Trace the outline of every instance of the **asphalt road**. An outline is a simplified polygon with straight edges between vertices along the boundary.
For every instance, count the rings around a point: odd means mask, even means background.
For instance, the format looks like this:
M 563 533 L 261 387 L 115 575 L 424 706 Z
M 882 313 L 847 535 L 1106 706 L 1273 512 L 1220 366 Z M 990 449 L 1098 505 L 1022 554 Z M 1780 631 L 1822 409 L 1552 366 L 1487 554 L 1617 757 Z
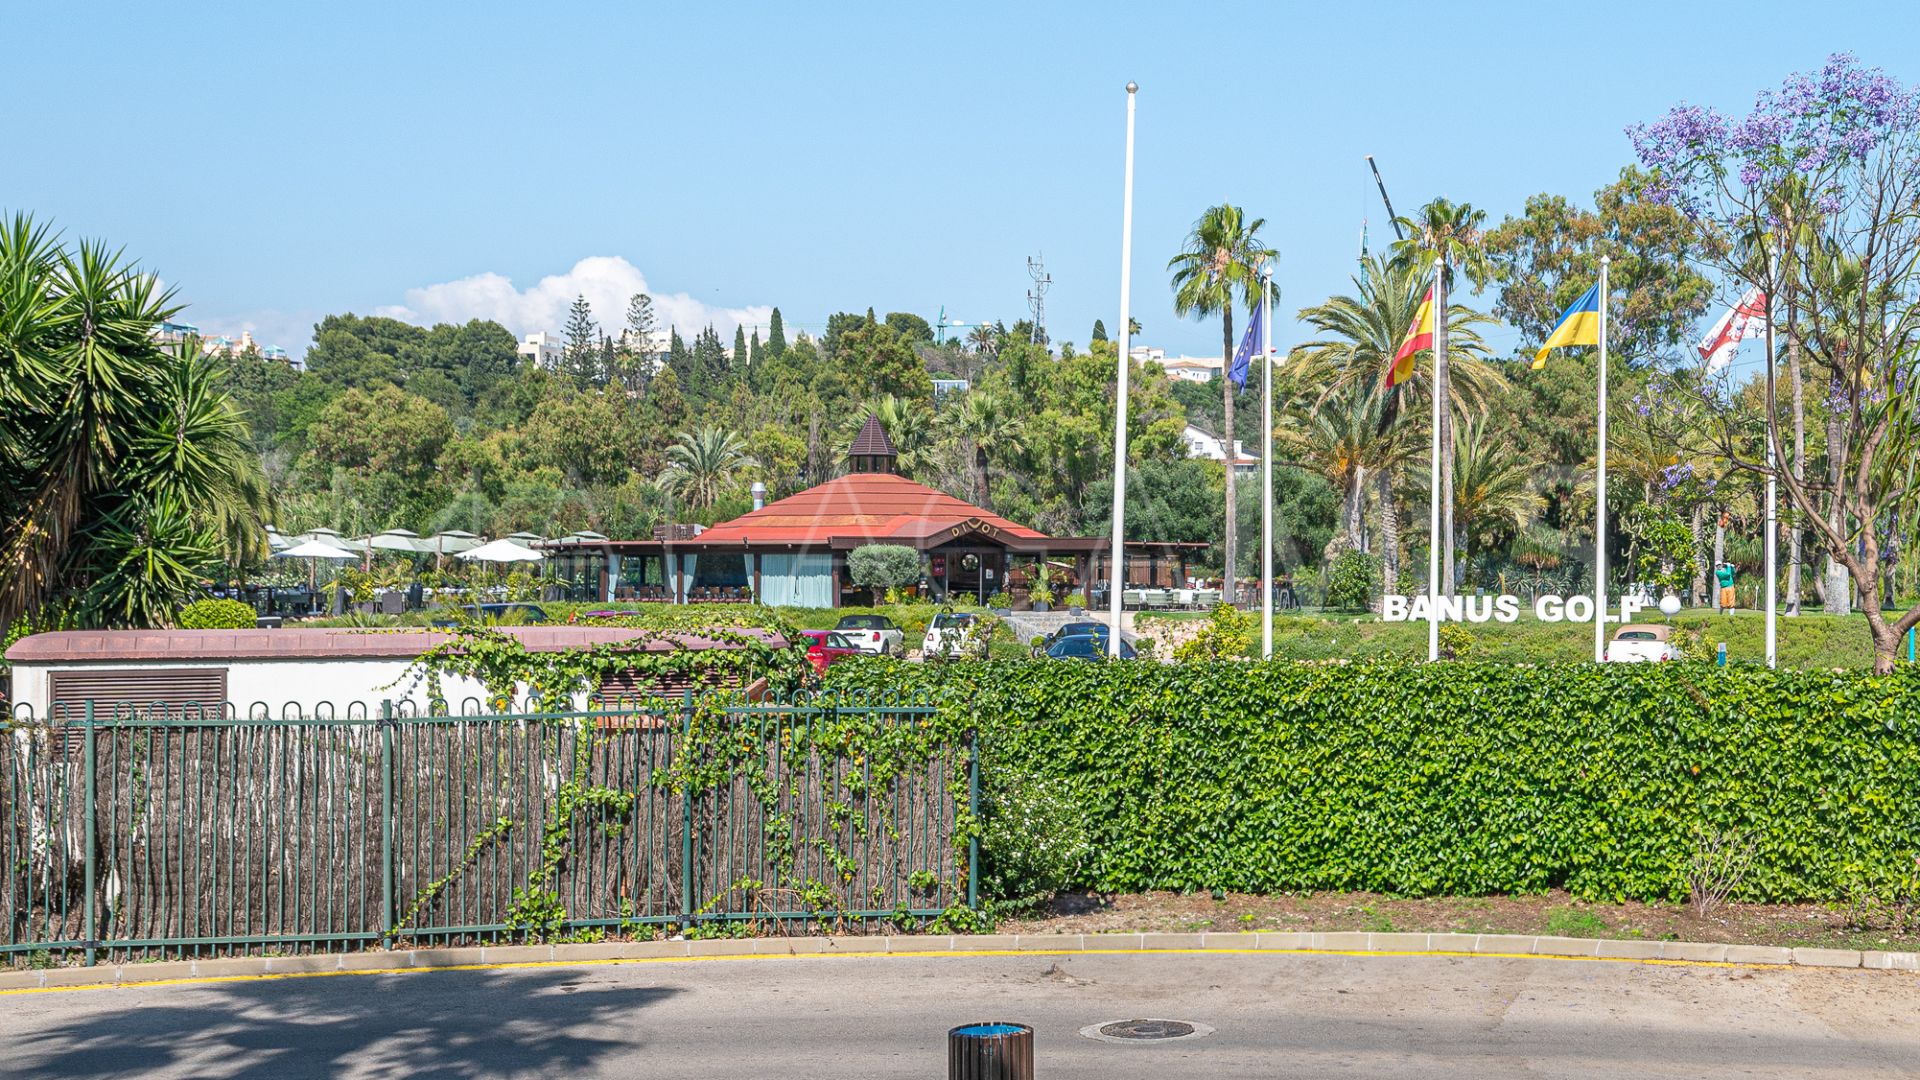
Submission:
M 1149 954 L 956 958 L 783 958 L 346 976 L 16 995 L 0 998 L 0 1074 L 39 1077 L 645 1077 L 942 1078 L 945 1031 L 977 1020 L 1017 1020 L 1035 1026 L 1038 1078 L 1327 1077 L 1888 1077 L 1920 1074 L 1920 978 L 1910 973 L 1653 966 L 1626 963 L 1487 958 Z M 1203 1038 L 1153 1045 L 1114 1045 L 1078 1035 L 1085 1025 L 1137 1016 L 1195 1021 L 1217 1029 Z

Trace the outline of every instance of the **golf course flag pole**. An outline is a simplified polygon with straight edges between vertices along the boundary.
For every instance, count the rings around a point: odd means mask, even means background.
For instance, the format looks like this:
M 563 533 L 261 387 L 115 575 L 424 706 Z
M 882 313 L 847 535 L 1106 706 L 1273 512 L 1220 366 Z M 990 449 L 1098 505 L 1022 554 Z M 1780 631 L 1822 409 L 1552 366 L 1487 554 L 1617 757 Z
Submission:
M 1775 436 L 1777 430 L 1775 345 L 1770 300 L 1775 287 L 1774 278 L 1775 266 L 1773 250 L 1770 245 L 1768 252 L 1767 309 L 1765 328 L 1767 436 L 1766 459 L 1768 470 L 1765 487 L 1765 527 L 1764 550 L 1765 577 L 1765 662 L 1769 669 L 1777 666 L 1777 596 L 1778 486 L 1777 473 L 1779 457 Z
M 1122 261 L 1120 276 L 1120 310 L 1118 347 L 1112 539 L 1109 555 L 1110 581 L 1109 597 L 1110 631 L 1107 635 L 1108 655 L 1116 660 L 1120 655 L 1122 639 L 1121 622 L 1125 559 L 1124 542 L 1124 515 L 1126 483 L 1128 391 L 1130 339 L 1130 281 L 1136 98 L 1137 84 L 1131 81 L 1126 85 L 1127 113 L 1123 196 Z
M 1607 466 L 1608 372 L 1607 337 L 1609 256 L 1602 255 L 1598 281 L 1569 305 L 1538 351 L 1531 366 L 1535 371 L 1543 368 L 1552 349 L 1578 345 L 1595 345 L 1598 357 L 1597 396 L 1597 445 L 1593 614 L 1595 662 L 1604 662 L 1607 607 L 1606 578 Z
M 1433 338 L 1434 362 L 1434 378 L 1429 395 L 1432 400 L 1430 508 L 1428 607 L 1428 661 L 1439 660 L 1442 529 L 1442 485 L 1441 474 L 1442 452 L 1442 411 L 1445 406 L 1438 382 L 1438 373 L 1443 365 L 1446 348 L 1445 335 L 1435 334 Z M 1446 261 L 1444 254 L 1435 263 L 1435 279 L 1430 296 L 1432 325 L 1437 325 L 1447 317 Z
M 1609 256 L 1603 255 L 1600 261 L 1599 280 L 1597 288 L 1597 339 L 1598 355 L 1597 408 L 1598 412 L 1594 605 L 1594 659 L 1597 664 L 1605 661 L 1607 599 L 1606 582 L 1607 463 L 1608 371 L 1607 337 Z
M 1262 339 L 1260 343 L 1260 358 L 1262 373 L 1262 443 L 1261 456 L 1263 473 L 1261 586 L 1262 592 L 1262 660 L 1271 660 L 1273 651 L 1273 481 L 1272 348 L 1271 344 L 1273 267 L 1270 260 L 1262 269 Z

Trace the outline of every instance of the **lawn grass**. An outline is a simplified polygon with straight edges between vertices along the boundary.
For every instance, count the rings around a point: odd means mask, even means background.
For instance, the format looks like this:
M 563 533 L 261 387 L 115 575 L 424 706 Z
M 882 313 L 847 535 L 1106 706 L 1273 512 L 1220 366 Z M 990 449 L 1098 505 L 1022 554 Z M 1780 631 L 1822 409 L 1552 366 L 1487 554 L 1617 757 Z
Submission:
M 1275 616 L 1275 657 L 1284 659 L 1319 660 L 1385 657 L 1426 658 L 1428 629 L 1426 622 L 1385 622 L 1372 615 Z M 1467 660 L 1512 663 L 1584 662 L 1593 658 L 1591 623 L 1547 623 L 1525 613 L 1514 623 L 1463 624 L 1473 640 Z M 1872 649 L 1866 621 L 1862 615 L 1836 616 L 1808 614 L 1778 620 L 1779 663 L 1794 668 L 1864 668 L 1872 665 Z M 1761 612 L 1742 611 L 1723 616 L 1707 611 L 1684 612 L 1670 620 L 1685 658 L 1712 660 L 1720 643 L 1726 643 L 1730 663 L 1764 661 L 1765 618 Z M 1156 613 L 1139 615 L 1139 620 L 1192 619 L 1193 613 Z M 1668 622 L 1655 613 L 1639 622 Z

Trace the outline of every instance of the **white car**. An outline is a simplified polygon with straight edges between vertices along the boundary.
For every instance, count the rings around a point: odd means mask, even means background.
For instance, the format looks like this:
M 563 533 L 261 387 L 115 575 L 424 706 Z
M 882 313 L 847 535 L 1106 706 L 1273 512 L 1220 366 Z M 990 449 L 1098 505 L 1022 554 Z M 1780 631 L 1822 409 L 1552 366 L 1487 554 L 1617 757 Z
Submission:
M 904 631 L 885 615 L 848 615 L 842 617 L 833 629 L 847 639 L 851 646 L 863 653 L 884 656 L 899 656 L 904 650 Z
M 974 639 L 978 623 L 973 613 L 949 612 L 936 613 L 923 640 L 922 655 L 926 659 L 955 658 L 974 654 L 979 651 Z
M 1615 632 L 1605 651 L 1605 661 L 1610 662 L 1659 662 L 1679 659 L 1679 651 L 1670 639 L 1670 627 L 1658 624 L 1629 624 L 1621 627 Z

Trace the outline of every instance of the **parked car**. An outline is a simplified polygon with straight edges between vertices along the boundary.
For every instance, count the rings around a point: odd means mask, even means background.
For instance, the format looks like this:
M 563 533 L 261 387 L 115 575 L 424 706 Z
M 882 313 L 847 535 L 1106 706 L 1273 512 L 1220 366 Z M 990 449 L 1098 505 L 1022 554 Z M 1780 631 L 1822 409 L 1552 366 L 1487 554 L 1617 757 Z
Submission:
M 1653 662 L 1677 660 L 1680 653 L 1671 640 L 1671 627 L 1660 624 L 1627 624 L 1616 630 L 1605 651 L 1605 660 L 1609 662 Z
M 1109 659 L 1109 642 L 1106 634 L 1089 634 L 1067 635 L 1059 638 L 1046 647 L 1045 655 L 1052 659 L 1096 661 Z M 1122 640 L 1120 644 L 1119 659 L 1137 659 L 1137 654 L 1133 646 Z
M 935 615 L 923 639 L 922 656 L 927 659 L 960 657 L 979 651 L 974 639 L 978 621 L 973 613 L 944 611 Z
M 851 657 L 862 655 L 862 651 L 841 632 L 826 630 L 803 630 L 801 635 L 808 640 L 807 658 L 817 675 L 824 675 L 833 664 Z
M 1047 650 L 1057 641 L 1067 637 L 1085 635 L 1103 635 L 1109 632 L 1107 623 L 1091 620 L 1068 622 L 1040 639 L 1033 649 L 1033 654 L 1036 658 L 1045 655 Z
M 545 625 L 550 621 L 545 611 L 537 605 L 526 603 L 502 602 L 465 605 L 460 610 L 466 617 L 487 625 Z M 456 625 L 456 619 L 437 619 L 432 622 L 435 627 L 450 627 Z
M 891 656 L 900 654 L 904 649 L 904 631 L 885 615 L 848 615 L 842 617 L 833 629 L 842 634 L 861 652 L 876 655 Z

